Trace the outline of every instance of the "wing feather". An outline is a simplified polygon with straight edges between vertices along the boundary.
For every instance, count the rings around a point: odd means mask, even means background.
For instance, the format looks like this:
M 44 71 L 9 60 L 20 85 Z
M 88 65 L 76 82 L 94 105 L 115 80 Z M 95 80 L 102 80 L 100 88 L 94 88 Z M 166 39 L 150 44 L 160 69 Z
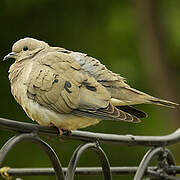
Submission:
M 54 52 L 52 52 L 45 55 L 35 63 L 30 74 L 29 81 L 27 84 L 27 92 L 28 97 L 39 103 L 39 104 L 56 112 L 61 113 L 69 113 L 75 109 L 83 111 L 95 110 L 108 107 L 109 102 L 111 98 L 109 92 L 99 83 L 92 77 L 82 70 L 80 65 L 70 56 L 65 54 Z

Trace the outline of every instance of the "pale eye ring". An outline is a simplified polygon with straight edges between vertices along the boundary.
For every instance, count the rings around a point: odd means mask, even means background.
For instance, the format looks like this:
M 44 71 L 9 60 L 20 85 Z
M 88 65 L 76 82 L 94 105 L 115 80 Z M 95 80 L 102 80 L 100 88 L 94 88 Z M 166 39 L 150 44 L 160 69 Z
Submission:
M 27 51 L 28 49 L 27 45 L 26 47 L 25 45 L 23 48 L 23 51 Z

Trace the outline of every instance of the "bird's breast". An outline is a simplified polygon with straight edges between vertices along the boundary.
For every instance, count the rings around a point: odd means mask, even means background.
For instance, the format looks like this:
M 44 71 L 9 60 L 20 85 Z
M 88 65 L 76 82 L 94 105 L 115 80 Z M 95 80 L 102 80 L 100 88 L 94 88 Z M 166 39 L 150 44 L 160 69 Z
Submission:
M 35 100 L 28 98 L 27 93 L 27 85 L 29 81 L 29 77 L 33 67 L 33 61 L 28 63 L 23 66 L 23 69 L 20 69 L 20 66 L 13 65 L 13 67 L 10 72 L 12 78 L 17 75 L 19 69 L 19 73 L 16 79 L 11 83 L 11 87 L 12 93 L 16 100 L 22 107 L 26 113 L 32 120 L 36 121 L 41 125 L 43 125 L 48 126 L 53 124 L 54 125 L 59 128 L 62 128 L 68 130 L 75 130 L 79 128 L 83 128 L 91 125 L 96 124 L 100 121 L 99 120 L 91 118 L 79 116 L 74 115 L 65 113 L 64 114 L 58 113 L 43 106 L 36 102 Z
M 57 113 L 42 106 L 30 99 L 29 98 L 29 103 L 24 106 L 23 108 L 27 114 L 32 120 L 36 121 L 41 125 L 49 126 L 51 125 L 55 125 L 56 127 L 68 130 L 75 130 L 81 128 L 82 128 L 99 123 L 100 120 L 95 119 L 86 117 L 82 117 L 70 114 L 63 114 Z

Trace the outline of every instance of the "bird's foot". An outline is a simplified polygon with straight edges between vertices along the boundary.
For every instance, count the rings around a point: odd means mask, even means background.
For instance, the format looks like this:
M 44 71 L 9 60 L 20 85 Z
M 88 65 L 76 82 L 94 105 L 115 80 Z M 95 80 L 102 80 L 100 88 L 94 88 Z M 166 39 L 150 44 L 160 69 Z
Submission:
M 58 128 L 59 132 L 60 137 L 61 136 L 66 135 L 64 136 L 68 136 L 72 135 L 72 132 L 70 130 L 66 130 L 61 128 Z

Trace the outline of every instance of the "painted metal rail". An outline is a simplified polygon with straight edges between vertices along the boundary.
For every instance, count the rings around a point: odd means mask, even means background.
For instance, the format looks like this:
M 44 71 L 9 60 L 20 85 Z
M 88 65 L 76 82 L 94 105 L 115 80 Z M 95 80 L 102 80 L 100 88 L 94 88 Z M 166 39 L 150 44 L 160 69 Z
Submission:
M 105 180 L 111 180 L 113 175 L 131 174 L 134 175 L 134 180 L 141 180 L 145 178 L 149 180 L 153 179 L 180 180 L 176 175 L 180 173 L 180 166 L 175 165 L 175 161 L 173 156 L 171 152 L 167 148 L 167 146 L 180 142 L 180 128 L 171 134 L 163 136 L 144 136 L 122 135 L 108 134 L 87 132 L 83 131 L 72 131 L 72 134 L 68 136 L 66 135 L 59 136 L 59 132 L 57 128 L 53 127 L 48 127 L 30 123 L 25 123 L 2 118 L 0 118 L 0 129 L 13 131 L 16 132 L 16 135 L 8 140 L 0 150 L 0 172 L 2 177 L 9 180 L 11 176 L 54 175 L 57 180 L 73 180 L 75 175 L 103 175 Z M 53 168 L 15 168 L 3 167 L 3 163 L 8 153 L 14 146 L 23 141 L 29 141 L 34 143 L 41 147 L 50 159 Z M 108 159 L 105 153 L 101 147 L 100 147 L 99 143 L 110 143 L 118 145 L 143 146 L 147 146 L 151 148 L 144 156 L 139 166 L 135 167 L 111 167 Z M 58 136 L 60 138 L 67 140 L 80 140 L 83 142 L 75 150 L 70 160 L 67 168 L 62 168 L 60 161 L 54 150 L 44 141 L 38 135 Z M 98 158 L 100 161 L 102 167 L 77 167 L 77 164 L 82 154 L 88 149 L 96 153 Z M 156 156 L 158 160 L 158 165 L 150 168 L 149 163 Z

